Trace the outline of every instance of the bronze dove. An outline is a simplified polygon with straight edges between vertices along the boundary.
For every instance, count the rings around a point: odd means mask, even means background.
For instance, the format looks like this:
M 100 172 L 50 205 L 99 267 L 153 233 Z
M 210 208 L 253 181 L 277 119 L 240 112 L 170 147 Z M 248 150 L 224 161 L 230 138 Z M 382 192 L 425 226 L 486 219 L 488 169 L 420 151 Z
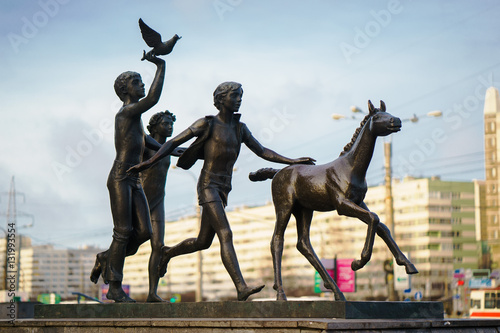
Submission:
M 140 17 L 139 24 L 142 36 L 147 45 L 153 48 L 152 50 L 147 53 L 143 50 L 143 56 L 141 60 L 145 60 L 147 55 L 151 55 L 155 56 L 160 55 L 168 55 L 172 51 L 175 44 L 181 37 L 176 34 L 170 39 L 166 42 L 162 42 L 161 35 L 157 32 L 144 23 L 144 22 Z

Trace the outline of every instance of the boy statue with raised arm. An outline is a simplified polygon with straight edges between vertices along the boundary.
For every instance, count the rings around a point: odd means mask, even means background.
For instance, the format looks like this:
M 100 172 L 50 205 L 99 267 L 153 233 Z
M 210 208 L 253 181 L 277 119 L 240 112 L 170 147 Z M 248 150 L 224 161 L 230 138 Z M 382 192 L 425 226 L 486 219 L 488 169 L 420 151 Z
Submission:
M 124 292 L 122 286 L 124 261 L 126 257 L 136 253 L 140 245 L 151 238 L 152 232 L 148 203 L 142 187 L 139 172 L 126 172 L 134 165 L 141 162 L 145 146 L 157 150 L 162 146 L 150 136 L 145 135 L 141 115 L 155 105 L 159 100 L 163 85 L 165 73 L 165 61 L 149 54 L 145 59 L 157 65 L 157 70 L 152 85 L 146 97 L 145 93 L 144 84 L 139 74 L 134 72 L 125 72 L 119 75 L 115 81 L 114 88 L 123 105 L 115 116 L 115 133 L 114 137 L 116 156 L 107 181 L 113 220 L 113 240 L 108 250 L 97 255 L 96 262 L 91 274 L 91 280 L 96 284 L 101 273 L 105 283 L 109 283 L 109 288 L 106 297 L 117 302 L 136 302 Z

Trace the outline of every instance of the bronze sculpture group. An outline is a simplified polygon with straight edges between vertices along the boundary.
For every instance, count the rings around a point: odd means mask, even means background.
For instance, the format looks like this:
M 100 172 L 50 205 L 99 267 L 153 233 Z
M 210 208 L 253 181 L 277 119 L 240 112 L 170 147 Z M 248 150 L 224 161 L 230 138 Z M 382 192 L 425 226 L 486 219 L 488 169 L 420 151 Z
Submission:
M 309 233 L 313 210 L 326 211 L 336 210 L 340 214 L 358 218 L 368 225 L 367 237 L 360 259 L 352 263 L 352 270 L 358 270 L 370 260 L 375 232 L 384 240 L 400 265 L 404 265 L 408 274 L 418 273 L 416 269 L 401 252 L 391 236 L 387 227 L 379 221 L 377 215 L 369 211 L 363 201 L 367 189 L 365 174 L 371 159 L 376 137 L 400 131 L 402 121 L 386 112 L 384 102 L 378 110 L 369 102 L 369 113 L 351 141 L 339 158 L 325 165 L 314 165 L 315 160 L 309 157 L 293 159 L 281 155 L 261 145 L 240 118 L 239 110 L 243 94 L 242 84 L 226 81 L 217 87 L 213 94 L 217 114 L 199 119 L 178 135 L 167 141 L 172 134 L 172 125 L 176 118 L 168 111 L 153 116 L 148 127 L 150 135 L 144 133 L 141 116 L 158 102 L 165 77 L 165 62 L 156 56 L 170 53 L 179 37 L 175 36 L 163 44 L 160 35 L 140 20 L 139 24 L 145 41 L 153 50 L 144 54 L 144 58 L 157 66 L 157 73 L 146 97 L 140 74 L 132 72 L 124 72 L 115 80 L 115 91 L 124 104 L 115 116 L 115 141 L 116 157 L 107 182 L 114 225 L 112 243 L 107 251 L 98 254 L 90 279 L 96 284 L 101 275 L 105 283 L 110 283 L 107 298 L 119 302 L 134 302 L 122 289 L 124 258 L 137 252 L 138 246 L 151 239 L 152 251 L 149 263 L 149 294 L 146 302 L 163 302 L 157 294 L 158 280 L 166 273 L 169 260 L 177 256 L 207 249 L 217 234 L 221 248 L 221 259 L 237 290 L 237 300 L 244 301 L 251 295 L 260 291 L 264 286 L 249 287 L 243 278 L 233 245 L 231 228 L 225 212 L 231 185 L 233 168 L 243 143 L 258 156 L 268 161 L 291 165 L 281 170 L 262 169 L 251 175 L 251 181 L 273 178 L 272 191 L 277 219 L 271 245 L 275 275 L 274 287 L 278 300 L 286 300 L 281 280 L 281 261 L 284 232 L 292 214 L 296 217 L 299 239 L 297 247 L 321 275 L 326 287 L 334 292 L 336 300 L 345 300 L 344 296 L 322 265 L 310 244 Z M 179 157 L 177 165 L 188 170 L 200 158 L 203 163 L 197 186 L 199 204 L 202 208 L 200 229 L 197 238 L 189 238 L 172 247 L 164 246 L 163 237 L 165 232 L 164 199 L 165 183 L 171 155 Z M 178 147 L 192 138 L 197 138 L 187 149 Z

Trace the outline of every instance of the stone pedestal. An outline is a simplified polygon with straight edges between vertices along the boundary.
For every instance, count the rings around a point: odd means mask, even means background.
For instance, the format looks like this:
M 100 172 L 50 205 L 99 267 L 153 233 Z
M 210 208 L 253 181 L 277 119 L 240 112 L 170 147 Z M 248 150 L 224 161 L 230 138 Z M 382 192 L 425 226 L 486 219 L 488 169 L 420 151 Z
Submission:
M 178 303 L 130 303 L 88 304 L 41 305 L 35 306 L 35 319 L 52 319 L 73 318 L 77 319 L 96 318 L 212 318 L 316 318 L 361 319 L 442 319 L 444 314 L 442 302 L 364 302 L 306 301 L 291 301 L 287 302 L 266 301 L 262 302 L 218 302 Z
M 42 333 L 46 332 L 55 333 L 98 333 L 102 332 L 111 333 L 165 333 L 293 333 L 374 332 L 385 333 L 404 332 L 413 333 L 430 332 L 434 333 L 493 332 L 500 332 L 500 320 L 480 320 L 414 319 L 399 320 L 387 319 L 286 319 L 227 319 L 223 318 L 215 319 L 196 319 L 191 319 L 20 319 L 11 323 L 7 321 L 0 321 L 0 331 L 20 333 Z

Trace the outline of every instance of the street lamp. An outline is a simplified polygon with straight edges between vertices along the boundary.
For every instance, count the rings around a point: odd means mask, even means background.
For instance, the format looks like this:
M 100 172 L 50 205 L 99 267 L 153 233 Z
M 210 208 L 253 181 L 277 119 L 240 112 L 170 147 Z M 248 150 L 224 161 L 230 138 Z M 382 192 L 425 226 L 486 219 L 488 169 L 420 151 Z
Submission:
M 338 120 L 346 118 L 347 117 L 341 114 L 337 114 L 333 113 L 331 117 L 335 120 Z

